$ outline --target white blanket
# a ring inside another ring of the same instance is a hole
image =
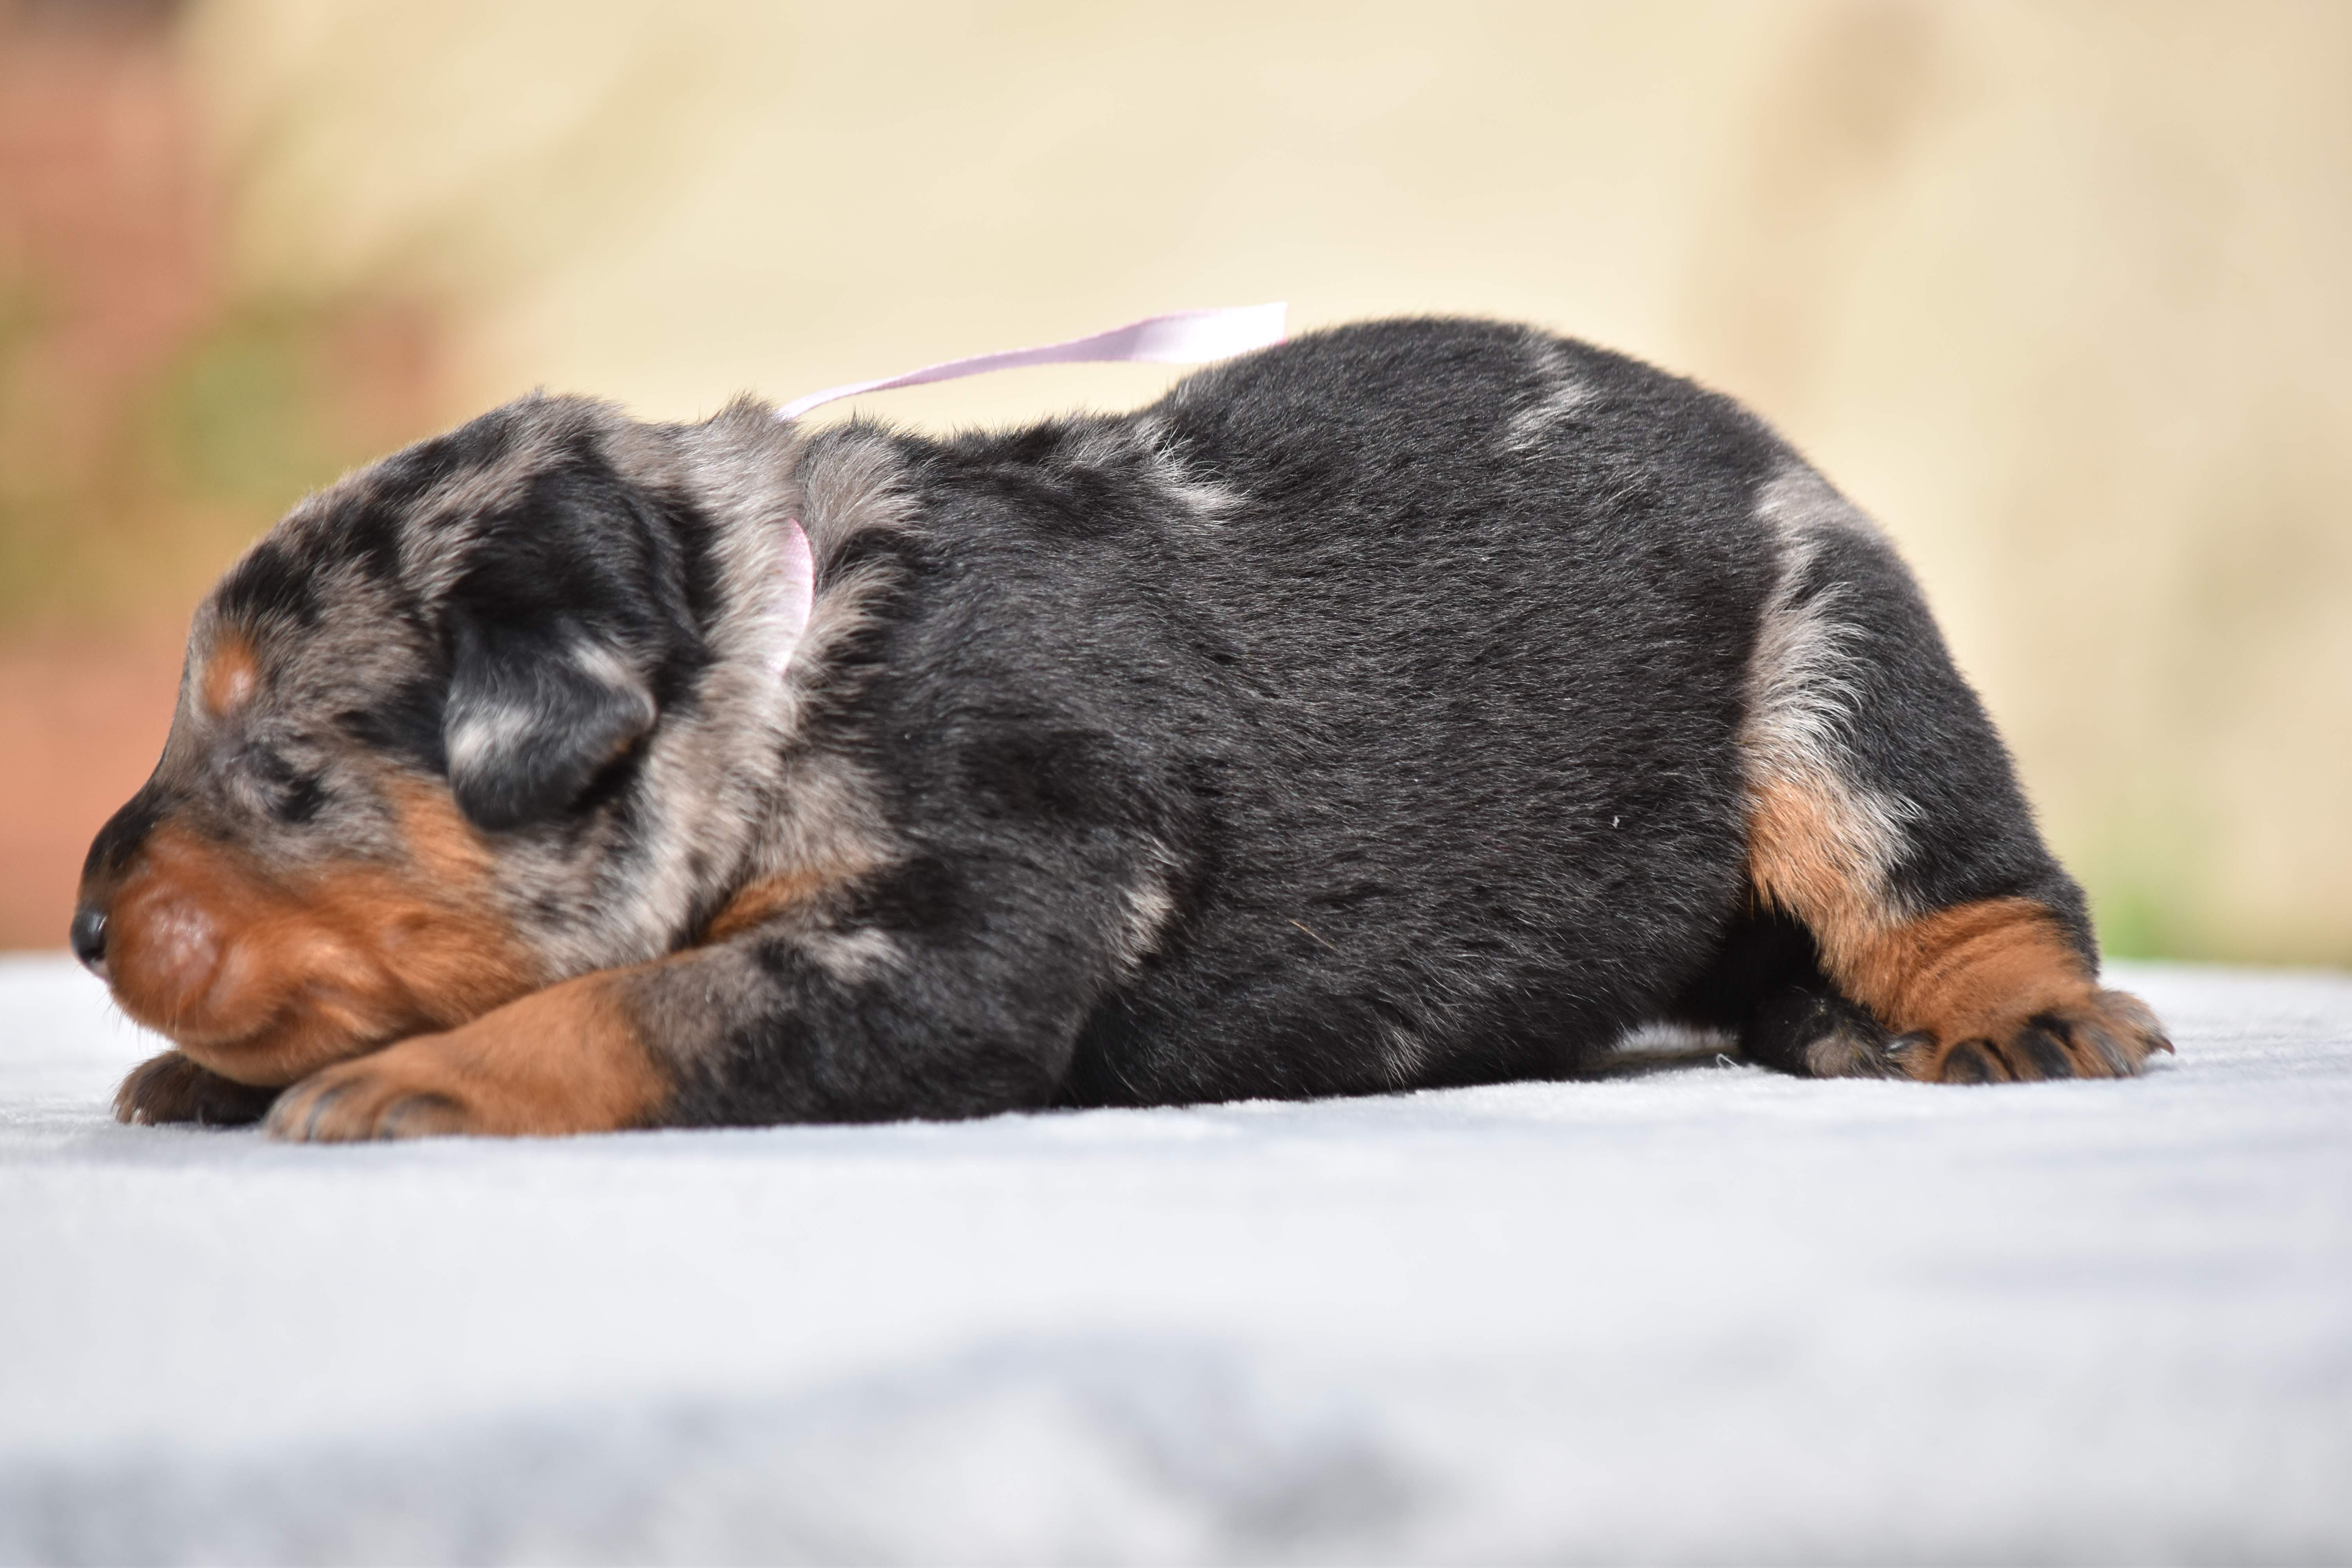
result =
[[[1609,1078],[1341,1101],[1005,1117],[981,1122],[310,1148],[232,1132],[119,1128],[105,1109],[119,1075],[153,1047],[62,960],[0,962],[0,1561],[1973,1561],[2340,1560],[2352,1555],[2352,979],[2153,968],[2128,971],[2180,1043],[2144,1080],[1972,1089],[1791,1079],[1706,1058]]]

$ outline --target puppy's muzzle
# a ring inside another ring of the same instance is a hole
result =
[[[491,922],[427,890],[400,864],[341,862],[300,869],[268,869],[235,840],[201,831],[165,810],[136,810],[136,802],[99,837],[87,865],[69,940],[81,961],[106,980],[122,1009],[216,1073],[243,1083],[272,1087],[410,1034],[452,1026],[528,990],[537,978]]]

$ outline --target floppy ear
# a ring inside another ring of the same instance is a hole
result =
[[[486,830],[505,830],[553,816],[573,803],[595,777],[652,728],[658,714],[653,693],[623,657],[568,616],[536,626],[497,625],[470,615],[458,615],[447,629],[452,668],[443,728],[448,774],[457,803],[466,817]]]

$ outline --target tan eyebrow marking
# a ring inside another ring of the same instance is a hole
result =
[[[260,670],[257,656],[249,639],[242,633],[229,632],[218,638],[206,662],[200,688],[205,711],[215,718],[230,715],[248,702],[259,682]]]

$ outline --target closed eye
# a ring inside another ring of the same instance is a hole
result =
[[[294,779],[281,790],[273,794],[270,804],[273,815],[289,825],[303,825],[315,817],[328,798],[327,791],[316,775],[302,775]]]
[[[319,775],[302,771],[278,752],[267,747],[256,747],[247,752],[255,770],[265,783],[264,802],[271,816],[284,824],[299,826],[313,819],[327,801],[329,794]]]

